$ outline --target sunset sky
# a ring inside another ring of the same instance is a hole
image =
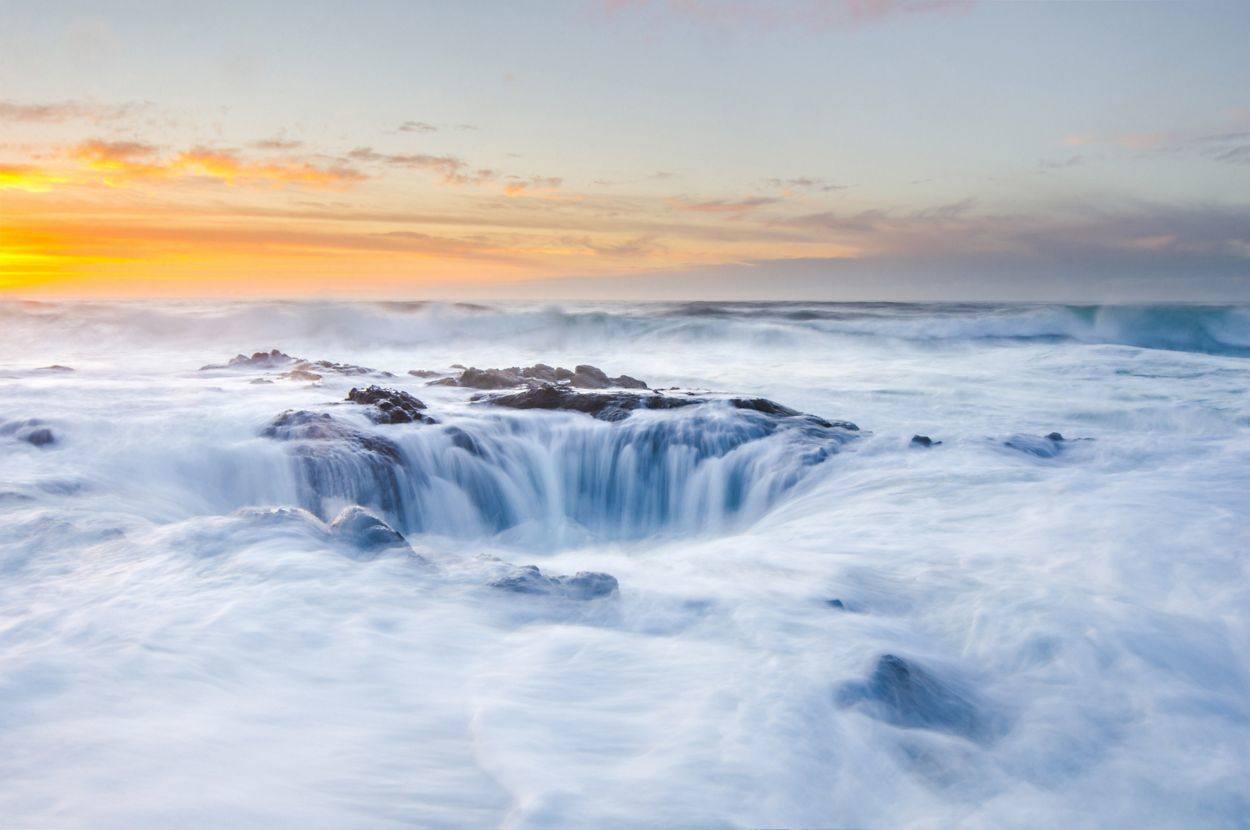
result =
[[[1250,4],[790,2],[689,0],[463,3],[1,2],[0,7],[0,292],[17,295],[505,296],[886,299],[1250,299]]]

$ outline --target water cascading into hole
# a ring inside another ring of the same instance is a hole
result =
[[[325,519],[347,504],[360,504],[378,512],[405,534],[426,533],[460,537],[489,536],[522,526],[553,530],[571,524],[604,539],[635,539],[655,534],[726,531],[753,521],[793,490],[818,465],[854,436],[850,429],[801,415],[790,417],[731,407],[718,402],[661,412],[639,411],[615,424],[568,412],[494,413],[446,424],[361,429],[335,417],[304,412],[287,413],[269,428],[269,436],[290,441],[302,505]]]

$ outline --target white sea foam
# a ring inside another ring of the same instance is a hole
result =
[[[11,303],[0,305],[0,426],[37,419],[56,442],[36,447],[16,428],[0,439],[0,825],[22,827],[314,826],[319,827],[1234,827],[1250,825],[1250,578],[1250,316],[1245,308],[1119,308],[777,304],[481,307],[409,304]],[[767,433],[724,406],[635,415],[616,425],[569,413],[503,412],[468,403],[469,391],[429,386],[406,370],[527,364],[594,364],[660,385],[762,396],[863,429],[814,463],[800,434]],[[342,398],[359,377],[253,385],[260,372],[197,369],[235,354],[276,347],[297,355],[378,367],[426,403],[440,425],[374,425]],[[292,445],[261,434],[284,410],[316,411],[397,446],[402,480],[395,503],[373,497],[371,472],[345,461],[329,491],[311,486]],[[613,574],[620,594],[586,602],[491,588],[504,563]],[[357,556],[324,522],[350,501],[364,502],[407,535],[417,555]],[[1073,439],[1047,459],[1003,445],[1012,434]],[[482,456],[455,446],[454,426],[487,448]],[[944,442],[928,451],[907,446],[913,432]]]

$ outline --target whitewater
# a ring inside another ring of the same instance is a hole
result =
[[[1078,306],[1009,304],[224,302],[0,302],[0,826],[19,828],[545,828],[1246,827],[1250,825],[1250,311],[1248,306]],[[638,378],[681,406],[595,414],[501,405],[498,391],[451,385],[465,367],[530,367],[600,366],[608,375]],[[414,422],[388,423],[348,394],[375,385],[420,399]],[[325,366],[312,373],[230,359],[271,350]]]

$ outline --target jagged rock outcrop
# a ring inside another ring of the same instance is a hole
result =
[[[372,385],[366,388],[352,388],[346,397],[348,401],[369,407],[369,417],[374,423],[385,424],[418,423],[432,424],[437,422],[425,412],[426,404],[405,391]]]

